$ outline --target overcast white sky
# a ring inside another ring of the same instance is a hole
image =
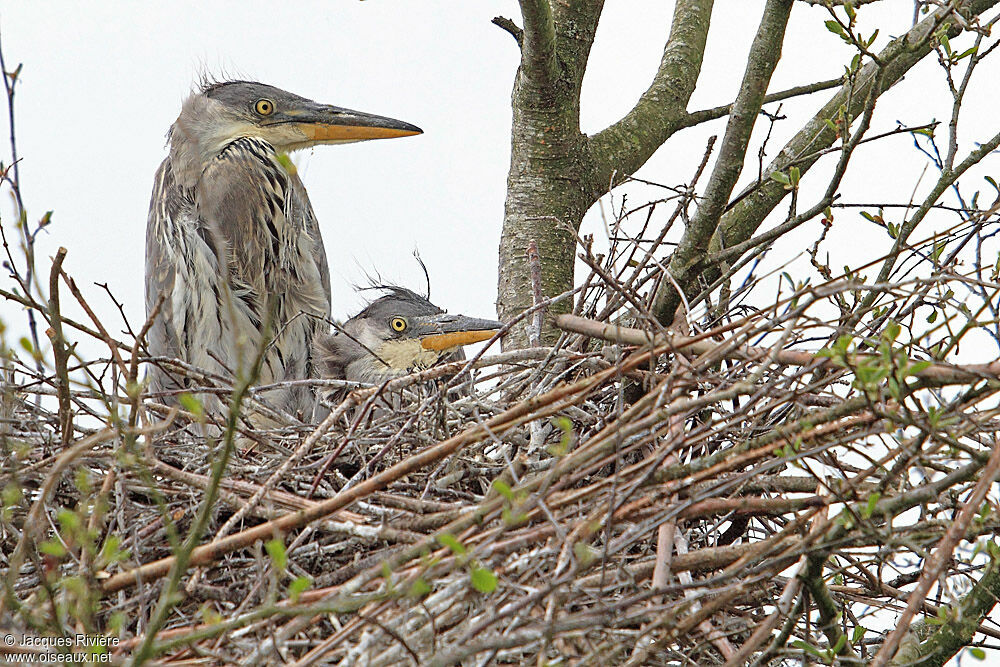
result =
[[[116,330],[116,309],[92,282],[107,282],[136,326],[142,321],[144,232],[153,173],[165,154],[164,135],[200,73],[257,79],[320,101],[398,118],[421,126],[426,134],[412,138],[319,148],[294,156],[323,229],[331,268],[335,317],[350,316],[363,300],[351,288],[376,269],[385,280],[422,288],[423,276],[410,254],[418,247],[431,272],[433,300],[450,311],[489,317],[494,312],[497,256],[509,155],[510,91],[517,64],[517,49],[509,35],[489,23],[496,14],[518,18],[514,0],[465,2],[383,0],[327,2],[203,2],[137,3],[120,0],[97,3],[57,2],[7,2],[0,11],[0,32],[8,68],[24,63],[16,101],[22,189],[31,220],[54,209],[52,228],[40,236],[38,256],[43,271],[58,245],[69,249],[66,267],[82,286],[98,313]],[[591,133],[614,121],[632,106],[658,64],[674,3],[657,0],[622,0],[607,3],[584,87],[583,129]],[[690,109],[729,103],[734,96],[763,3],[759,0],[717,0],[704,69]],[[840,74],[853,53],[823,27],[826,10],[796,5],[772,91]],[[843,185],[849,201],[907,201],[926,161],[916,158],[910,137],[901,136],[859,152],[859,168]],[[879,103],[875,127],[890,130],[898,119],[912,125],[948,117],[950,106],[940,69],[929,58]],[[724,120],[674,136],[638,175],[674,185],[687,181],[700,160],[708,134],[723,132]],[[832,265],[859,264],[864,254],[889,247],[886,235],[855,214],[841,213],[826,248],[833,254]],[[996,131],[995,86],[980,84],[967,99],[962,151]],[[860,11],[862,24],[882,28],[876,48],[910,26],[911,0],[888,0]],[[828,98],[826,92],[784,105],[788,119],[776,125],[770,155]],[[10,303],[0,303],[0,318],[18,330],[23,317]],[[774,255],[799,253],[811,236],[775,247]],[[825,184],[818,169],[803,192],[804,202]],[[599,215],[593,210],[582,231],[602,235]],[[987,61],[979,81],[998,81],[1000,69]],[[9,233],[12,208],[3,201],[0,214]],[[650,193],[633,187],[629,200],[637,203]],[[9,163],[9,146],[0,141],[0,157]],[[934,177],[929,172],[917,191],[926,191]],[[752,165],[743,180],[756,177]]]

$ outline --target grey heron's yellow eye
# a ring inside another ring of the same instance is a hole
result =
[[[400,317],[395,317],[390,321],[390,325],[393,331],[401,333],[407,329],[407,323],[405,319]]]
[[[271,100],[265,99],[260,99],[254,104],[254,109],[260,116],[268,116],[272,114],[274,110],[274,104]]]

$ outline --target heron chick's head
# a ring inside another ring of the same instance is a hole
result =
[[[171,153],[178,159],[191,161],[189,168],[203,167],[230,143],[242,137],[254,137],[268,142],[279,154],[322,144],[347,143],[375,139],[409,136],[423,133],[419,127],[399,120],[315,102],[311,100],[263,83],[244,81],[228,81],[208,84],[185,100],[181,113],[170,130]]]
[[[374,301],[360,313],[338,327],[338,332],[318,337],[315,356],[320,376],[328,378],[374,383],[429,366],[459,351],[462,346],[492,338],[503,325],[497,321],[448,314],[425,298],[405,288],[385,287],[390,293]]]

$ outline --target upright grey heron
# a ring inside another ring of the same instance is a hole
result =
[[[321,377],[371,383],[380,382],[433,364],[451,355],[460,355],[461,346],[491,339],[502,326],[501,322],[448,314],[422,296],[402,287],[385,287],[390,293],[372,302],[360,313],[339,326],[336,333],[317,337],[316,363]]]
[[[183,102],[181,113],[169,131],[169,154],[156,173],[147,226],[145,283],[147,316],[162,298],[162,307],[147,337],[150,355],[178,358],[215,374],[246,374],[261,345],[267,346],[258,382],[264,384],[311,377],[313,339],[330,313],[329,271],[320,231],[305,189],[286,153],[317,145],[416,135],[422,131],[409,123],[319,103],[259,82],[233,81],[205,85]],[[273,406],[308,417],[313,403],[311,392],[301,385],[281,388],[264,396]],[[152,391],[176,390],[185,386],[158,367],[151,370]]]

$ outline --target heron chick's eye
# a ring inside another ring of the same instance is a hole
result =
[[[268,116],[272,114],[274,110],[274,103],[268,99],[260,99],[254,104],[254,109],[260,116]]]
[[[400,317],[394,317],[390,322],[390,326],[393,330],[397,332],[401,332],[405,331],[407,327],[407,323],[405,319]]]

